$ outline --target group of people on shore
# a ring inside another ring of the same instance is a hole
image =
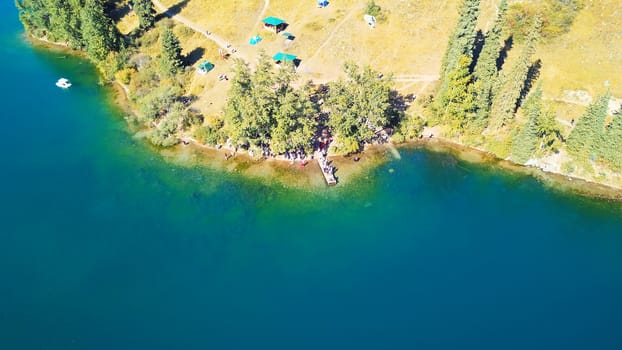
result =
[[[281,160],[291,161],[291,163],[300,162],[300,166],[303,167],[307,165],[309,160],[313,160],[314,156],[306,153],[304,149],[301,148],[285,152],[285,153],[277,155],[270,148],[268,144],[260,146],[261,153],[261,157],[265,159],[278,159],[282,156]],[[319,156],[318,161],[323,171],[328,174],[333,172],[334,168],[327,159],[328,150],[333,138],[329,136],[322,136],[317,139],[315,148]],[[225,152],[224,155],[225,160],[228,160],[236,155],[237,151],[237,147],[234,146],[228,138],[224,146],[227,149],[231,150],[231,152]],[[253,149],[249,149],[248,154],[251,158],[255,158],[255,153]],[[216,145],[217,150],[223,148],[223,145]]]

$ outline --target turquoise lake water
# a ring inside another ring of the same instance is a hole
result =
[[[272,185],[201,167],[186,167],[168,163],[129,132],[122,114],[110,106],[90,64],[65,55],[31,47],[24,42],[12,1],[0,3],[0,71],[3,78],[0,141],[4,159],[0,174],[0,349],[555,349],[622,349],[622,205],[574,196],[545,188],[533,179],[455,160],[451,156],[419,150],[402,151],[402,160],[391,160],[353,183],[313,193]],[[53,83],[62,75],[76,84],[66,92],[55,87]]]

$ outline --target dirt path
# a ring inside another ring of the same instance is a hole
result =
[[[440,75],[436,74],[399,74],[392,77],[395,82],[411,83],[422,82],[430,82],[437,81],[440,77]]]
[[[270,0],[264,0],[264,5],[262,9],[260,11],[257,17],[257,19],[254,26],[251,28],[255,28],[259,27],[260,24],[262,19],[266,12],[270,4]],[[249,33],[249,37],[254,35],[251,33],[253,32]]]
[[[228,42],[224,39],[216,34],[210,31],[209,34],[207,29],[200,26],[193,22],[178,14],[170,14],[168,7],[164,6],[160,1],[156,0],[152,0],[152,2],[158,10],[174,20],[179,22],[191,29],[201,34],[221,47],[229,52]],[[249,58],[237,51],[231,55],[247,62],[249,62]],[[269,3],[269,0],[266,0],[266,3]]]
[[[622,98],[618,98],[611,96],[608,107],[608,113],[612,115],[622,112]],[[548,100],[570,104],[582,106],[586,107],[590,105],[591,101],[590,102],[584,101],[579,101],[575,99],[563,98],[547,98]]]
[[[311,63],[318,55],[322,50],[331,40],[334,36],[339,30],[352,16],[359,9],[358,7],[354,7],[349,11],[343,19],[344,20],[340,21],[330,34],[318,48],[315,52],[307,61],[307,62]]]

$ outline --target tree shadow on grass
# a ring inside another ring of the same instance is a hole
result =
[[[205,52],[205,49],[201,47],[197,47],[187,54],[184,58],[185,63],[187,66],[191,66],[198,62],[203,56]]]
[[[175,16],[181,12],[183,8],[185,8],[189,1],[190,0],[183,0],[168,8],[165,12],[161,13],[156,16],[155,20],[158,21],[164,18],[169,17]]]
[[[530,66],[528,72],[527,77],[522,88],[520,98],[517,107],[521,105],[530,91],[536,81],[538,80],[542,66],[542,62],[539,58]]]
[[[115,0],[107,4],[107,12],[114,21],[118,21],[127,15],[131,12],[130,5],[120,0]]]
[[[485,44],[485,40],[486,40],[485,36],[482,31],[483,30],[478,30],[476,34],[476,36],[473,49],[473,58],[471,64],[468,71],[472,72],[474,71],[479,59],[479,57]]]
[[[410,101],[414,101],[415,98],[413,94],[405,96],[401,94],[395,90],[390,91],[389,102],[390,106],[389,117],[389,127],[394,127],[398,125],[403,118],[406,111],[410,105]]]
[[[511,36],[505,40],[503,45],[499,53],[499,55],[496,61],[497,69],[499,71],[501,70],[504,63],[507,58],[509,52],[513,46],[513,37]]]

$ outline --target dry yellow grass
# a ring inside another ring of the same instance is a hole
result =
[[[239,44],[243,41],[248,40],[248,35],[255,23],[256,19],[259,15],[264,3],[262,0],[217,0],[213,1],[199,0],[162,0],[161,3],[169,7],[185,2],[181,9],[180,15],[209,30],[215,32],[235,44]]]
[[[554,96],[560,96],[563,90],[586,90],[593,96],[606,90],[605,81],[609,81],[611,92],[614,96],[622,96],[622,41],[622,2],[618,0],[600,0],[598,1],[585,1],[586,7],[580,12],[571,28],[570,32],[541,47],[537,54],[543,61],[542,75],[545,91]]]
[[[369,65],[386,74],[392,73],[397,77],[396,87],[406,94],[427,92],[438,71],[448,38],[456,23],[458,0],[375,0],[388,19],[372,29],[362,19],[367,0],[344,0],[331,2],[327,8],[317,8],[315,1],[272,0],[266,9],[262,0],[186,0],[179,14],[213,32],[229,42],[253,63],[261,49],[269,55],[282,51],[297,55],[302,61],[299,72],[303,78],[321,82],[334,80],[342,74],[343,63],[349,59],[363,65]],[[569,32],[550,42],[541,44],[535,57],[543,60],[541,75],[546,98],[559,99],[564,90],[586,90],[591,96],[605,91],[604,81],[608,81],[613,96],[622,96],[622,48],[618,44],[622,39],[618,17],[622,14],[622,3],[618,0],[588,1]],[[177,25],[175,30],[181,40],[185,54],[199,48],[205,50],[201,59],[208,59],[216,64],[216,69],[205,76],[194,75],[187,91],[200,97],[194,106],[211,115],[219,114],[225,102],[228,83],[217,81],[218,74],[230,72],[232,62],[219,60],[216,45],[198,33],[185,36]],[[295,36],[295,40],[288,43],[283,36],[263,30],[259,21],[268,15],[285,19],[289,25],[286,30]],[[500,0],[482,0],[479,27],[485,30],[491,26]],[[559,117],[564,120],[576,119],[583,107],[560,108]],[[126,32],[136,25],[135,16],[130,12],[119,21],[119,28]],[[257,33],[265,39],[256,46],[248,45],[249,38]],[[508,66],[521,49],[519,45],[509,52]],[[169,8],[182,0],[160,0]]]

